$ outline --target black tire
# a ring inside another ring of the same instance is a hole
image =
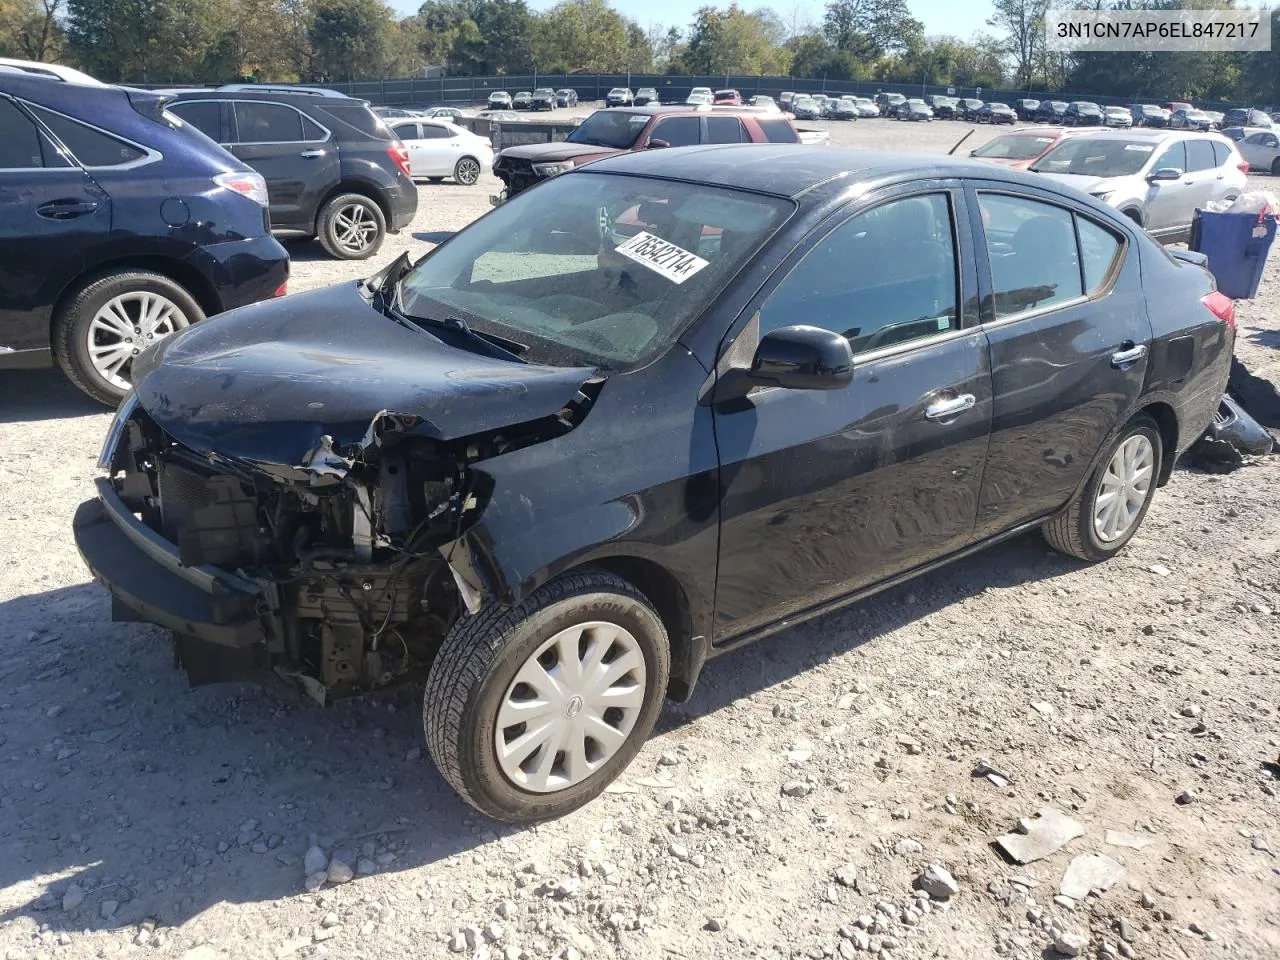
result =
[[[1141,526],[1155,493],[1163,459],[1163,443],[1158,425],[1149,415],[1141,414],[1127,424],[1110,444],[1083,488],[1063,510],[1044,524],[1041,529],[1046,540],[1055,550],[1086,561],[1099,562],[1108,559],[1121,551]],[[1117,450],[1124,442],[1137,435],[1145,435],[1152,447],[1153,455],[1150,486],[1140,510],[1126,531],[1115,540],[1104,542],[1097,535],[1093,521],[1095,502],[1109,463]]]
[[[505,822],[527,822],[561,816],[593,800],[630,763],[652,730],[662,706],[668,678],[670,653],[665,626],[648,601],[632,584],[606,571],[586,568],[552,580],[512,609],[488,603],[476,615],[464,615],[453,627],[438,650],[426,683],[423,711],[424,731],[429,752],[444,778],[467,803],[488,816]],[[646,688],[642,708],[627,739],[607,763],[580,783],[553,793],[535,793],[518,788],[501,770],[493,743],[498,709],[514,677],[538,647],[563,629],[588,620],[603,620],[624,626],[640,644],[646,664]]]
[[[1280,176],[1280,158],[1276,158],[1273,162],[1271,166],[1270,172],[1272,176]]]
[[[117,406],[126,391],[113,384],[94,368],[90,355],[91,322],[100,309],[114,298],[131,293],[154,293],[165,297],[176,306],[188,325],[204,319],[205,313],[195,299],[180,285],[160,273],[139,269],[117,269],[88,280],[67,298],[59,309],[53,327],[53,351],[66,376],[80,390],[97,401],[112,407]]]
[[[387,230],[385,216],[377,203],[365,195],[356,193],[343,193],[333,197],[324,204],[317,219],[317,233],[322,246],[332,257],[342,260],[366,260],[377,253],[385,239]],[[371,222],[374,228],[367,234],[369,238],[366,244],[360,247],[344,246],[339,233],[339,213],[357,208],[362,210],[362,222]]]
[[[463,156],[456,163],[453,176],[457,183],[467,186],[474,186],[478,181],[482,171],[479,161],[470,156]]]

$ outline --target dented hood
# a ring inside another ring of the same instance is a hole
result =
[[[259,464],[296,468],[309,461],[328,435],[336,451],[367,443],[384,414],[395,415],[398,427],[427,438],[450,440],[553,415],[569,402],[594,370],[590,368],[564,368],[505,361],[456,348],[403,326],[372,308],[352,283],[253,305],[206,320],[156,345],[134,361],[133,378],[140,406],[172,437],[195,450]]]

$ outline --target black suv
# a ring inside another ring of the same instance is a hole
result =
[[[388,232],[395,233],[413,221],[419,199],[411,177],[408,151],[365,101],[326,93],[281,93],[219,89],[175,93],[168,109],[218,142],[265,177],[270,198],[271,228],[279,233],[319,238],[326,251],[338,259],[359,260],[375,255]]]
[[[163,98],[147,92],[2,71],[0,75],[0,339],[0,369],[49,366],[55,356],[71,381],[88,395],[113,406],[129,388],[134,357],[148,345],[213,314],[284,293],[289,266],[286,250],[270,235],[266,212],[267,193],[263,178],[163,108]]]

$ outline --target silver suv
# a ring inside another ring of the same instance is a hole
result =
[[[1074,135],[1062,141],[1033,164],[1030,169],[1077,188],[1118,209],[1163,243],[1179,242],[1188,239],[1195,210],[1213,201],[1232,200],[1245,190],[1247,165],[1233,143],[1219,134],[1152,130],[1116,131],[1102,130]]]

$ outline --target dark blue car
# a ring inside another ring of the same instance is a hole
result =
[[[210,315],[284,293],[289,269],[288,254],[269,232],[264,179],[198,131],[163,109],[164,99],[150,92],[7,73],[0,74],[0,368],[48,366],[55,357],[73,383],[95,399],[114,405],[128,391],[133,360],[148,345]]]

